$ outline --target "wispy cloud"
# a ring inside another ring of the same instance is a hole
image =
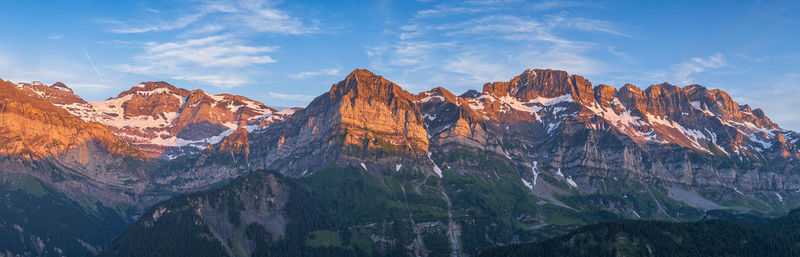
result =
[[[570,28],[590,32],[599,32],[619,36],[628,37],[632,37],[631,35],[625,32],[615,23],[603,20],[575,17],[568,17],[564,15],[547,16],[548,23],[553,27],[557,27]]]
[[[304,80],[313,77],[324,75],[332,76],[340,74],[340,70],[335,68],[326,68],[328,69],[324,69],[313,71],[306,71],[288,75],[290,79],[299,80]]]
[[[294,101],[307,101],[313,99],[313,96],[297,94],[287,94],[269,91],[267,96],[283,100]]]
[[[473,1],[455,6],[440,4],[431,9],[420,11],[405,24],[401,25],[380,44],[367,47],[366,52],[373,68],[414,77],[400,77],[396,79],[419,85],[426,83],[431,86],[444,83],[457,88],[464,85],[479,85],[484,82],[506,80],[529,67],[561,69],[584,75],[601,74],[610,70],[611,65],[591,56],[591,52],[609,53],[608,47],[598,42],[577,40],[563,35],[569,33],[580,33],[589,32],[606,37],[632,37],[624,29],[614,22],[583,17],[565,12],[532,15],[514,8],[542,11],[578,6],[579,3],[546,2],[535,5],[517,1],[490,0],[486,1]],[[435,17],[449,16],[445,22]]]
[[[456,7],[445,5],[438,5],[431,9],[420,10],[416,14],[416,18],[422,18],[437,17],[458,14],[469,14],[487,11],[478,7]]]
[[[190,25],[200,20],[200,18],[207,14],[207,12],[200,12],[179,17],[175,20],[167,21],[163,21],[158,24],[154,25],[150,24],[142,26],[126,27],[119,27],[110,29],[110,32],[122,34],[128,34],[141,33],[163,31],[168,31],[172,30],[185,28]]]
[[[136,19],[132,21],[123,22],[108,20],[116,26],[108,31],[115,33],[128,34],[167,31],[183,29],[193,26],[204,26],[205,30],[214,29],[220,30],[223,26],[228,29],[255,32],[290,34],[303,34],[315,32],[318,27],[309,25],[299,18],[275,7],[273,3],[251,0],[240,0],[236,1],[221,1],[209,2],[196,6],[188,7],[189,11],[168,15],[168,19],[154,21],[149,17],[143,22]],[[208,22],[216,22],[215,27],[208,27]],[[160,11],[151,14],[162,14]],[[128,24],[138,24],[130,26]]]
[[[143,47],[144,51],[141,55],[137,56],[132,64],[122,64],[115,67],[119,71],[138,74],[166,76],[170,78],[198,82],[225,87],[237,86],[248,82],[244,75],[235,69],[256,65],[277,62],[267,54],[273,52],[278,48],[273,46],[254,46],[243,43],[228,35],[216,35],[206,37],[175,42],[160,43],[152,42],[145,43]]]
[[[266,46],[252,46],[235,42],[233,38],[227,35],[217,35],[196,39],[192,39],[182,42],[172,42],[160,44],[156,43],[148,43],[146,50],[149,54],[146,58],[152,61],[167,61],[184,62],[198,65],[206,67],[241,67],[256,64],[272,63],[276,61],[266,54],[275,51],[278,47]]]
[[[252,30],[262,32],[293,34],[304,34],[313,32],[318,29],[314,26],[308,26],[302,22],[299,18],[293,16],[284,11],[275,8],[270,4],[257,1],[240,1],[237,9],[240,15],[236,16],[239,19]]]
[[[66,60],[49,60],[43,63],[24,61],[29,59],[29,57],[22,57],[10,54],[0,52],[0,79],[16,82],[23,82],[40,81],[46,84],[50,84],[59,81],[63,82],[83,97],[87,96],[92,97],[96,94],[107,93],[116,89],[108,83],[99,83],[99,81],[92,81],[90,78],[94,77],[95,71],[85,62]]]
[[[505,12],[511,10],[540,11],[545,11],[568,8],[583,7],[595,7],[597,4],[573,1],[545,1],[529,3],[530,2],[519,0],[473,0],[471,1],[466,1],[449,4],[438,4],[431,8],[418,11],[414,17],[422,19],[429,18],[435,18],[447,16],[468,14],[473,15],[481,13],[497,12],[500,11]]]
[[[141,52],[134,55],[133,59],[113,66],[116,71],[143,75],[183,80],[229,88],[250,83],[255,75],[254,69],[263,69],[264,65],[278,62],[272,55],[280,48],[275,45],[270,45],[255,39],[260,36],[276,34],[283,35],[298,35],[318,32],[316,23],[279,8],[276,3],[255,0],[204,1],[178,10],[147,12],[148,20],[137,17],[131,17],[129,22],[110,20],[104,21],[114,27],[109,32],[125,34],[138,34],[170,31],[171,37],[158,37],[162,40],[146,42],[134,42],[132,46],[140,48]],[[315,74],[300,74],[299,77],[311,76]]]
[[[585,6],[590,4],[573,1],[543,1],[541,2],[533,3],[532,8],[536,10],[548,10],[565,8],[574,7]]]
[[[508,67],[504,64],[491,62],[486,60],[486,56],[483,56],[477,53],[465,53],[456,57],[451,61],[446,63],[443,68],[448,71],[465,75],[476,81],[482,81],[486,82],[499,81],[506,79],[503,75],[507,72]]]
[[[678,83],[685,84],[689,84],[693,82],[692,75],[698,73],[714,69],[720,68],[726,65],[726,61],[722,53],[717,53],[706,58],[699,57],[695,57],[674,66],[673,69],[674,70],[673,74],[674,78]]]

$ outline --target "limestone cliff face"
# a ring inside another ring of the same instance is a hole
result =
[[[83,99],[73,93],[72,89],[68,87],[62,82],[57,82],[50,86],[47,86],[37,81],[30,83],[11,83],[14,85],[20,90],[30,95],[47,100],[52,103],[58,105],[87,104]]]
[[[345,79],[332,87],[328,95],[335,102],[338,109],[339,134],[344,136],[344,144],[361,148],[390,150],[402,153],[426,152],[428,148],[427,134],[422,124],[422,118],[411,94],[389,81],[366,70],[356,70]]]
[[[135,145],[147,151],[149,157],[174,158],[218,142],[236,130],[241,122],[251,126],[252,131],[263,118],[275,112],[275,110],[255,101],[239,96],[225,94],[217,95],[208,94],[200,90],[187,91],[163,82],[146,82],[136,86],[113,99],[93,104],[96,108],[109,115],[100,115],[99,121],[111,127],[121,136]]]
[[[796,188],[785,181],[798,180],[792,160],[798,158],[797,133],[782,129],[759,110],[737,104],[724,92],[693,85],[682,88],[665,83],[642,88],[628,84],[619,89],[606,85],[593,86],[587,79],[561,71],[530,69],[506,82],[487,83],[481,92],[473,91],[457,96],[442,87],[415,95],[407,92],[388,80],[364,70],[356,70],[285,122],[274,123],[250,136],[251,148],[251,163],[258,167],[277,167],[293,175],[307,174],[316,168],[334,163],[371,166],[391,170],[392,166],[417,167],[422,170],[445,167],[460,170],[486,171],[467,162],[444,161],[439,158],[462,150],[493,154],[507,160],[508,165],[528,167],[538,163],[554,172],[561,170],[581,184],[599,175],[641,179],[653,179],[691,186],[711,185],[742,189],[767,188],[778,190]],[[781,175],[760,175],[763,169],[775,171]],[[402,165],[411,160],[419,160],[419,164]]]
[[[62,190],[72,197],[87,199],[96,199],[110,207],[119,202],[134,203],[138,201],[136,197],[125,193],[137,193],[143,191],[148,171],[143,167],[144,158],[141,152],[119,139],[103,126],[96,123],[88,123],[43,99],[30,96],[12,83],[0,80],[0,170],[0,176],[22,173],[33,176]],[[52,98],[66,96],[46,93],[42,96]]]
[[[284,123],[276,124],[253,133],[252,141],[267,142],[251,149],[251,155],[257,167],[271,167],[282,170],[292,170],[292,173],[300,174],[331,163],[368,162],[386,168],[395,164],[422,158],[428,150],[428,140],[422,117],[412,95],[395,84],[366,70],[355,70],[342,81],[332,86],[329,92],[316,98],[305,109],[298,111]]]
[[[483,150],[502,152],[497,146],[500,144],[497,137],[489,134],[498,132],[495,127],[491,127],[487,128],[485,121],[489,118],[471,108],[468,100],[475,97],[456,96],[446,89],[439,87],[432,90],[420,93],[417,97],[416,103],[419,107],[424,118],[425,124],[429,138],[430,148],[435,151],[444,149],[451,145],[460,145]]]
[[[154,192],[147,198],[147,203],[155,203],[170,195],[201,190],[237,177],[252,170],[249,165],[250,145],[248,137],[248,131],[243,122],[238,128],[219,143],[207,146],[200,154],[183,156],[166,162],[161,169],[156,170],[151,176],[151,183],[148,191]]]
[[[64,83],[57,83],[49,87],[36,82],[30,84],[16,84],[30,96],[44,99],[86,121],[101,123],[118,136],[144,153],[146,157],[167,159],[193,153],[209,145],[219,142],[238,128],[240,122],[246,123],[245,128],[254,129],[265,119],[277,111],[261,103],[242,96],[226,94],[214,95],[206,93],[201,90],[188,90],[176,87],[166,82],[143,82],[120,94],[116,97],[104,101],[88,103],[73,93]]]
[[[511,189],[512,199],[521,192],[535,195],[535,212],[547,215],[601,209],[621,216],[644,209],[628,197],[658,205],[649,217],[672,218],[659,204],[669,202],[668,210],[682,212],[687,207],[705,209],[686,199],[691,192],[709,192],[716,202],[731,208],[772,211],[799,205],[788,197],[800,195],[799,134],[773,123],[762,110],[738,104],[725,92],[696,85],[680,87],[665,83],[640,88],[629,83],[618,89],[608,85],[594,86],[585,78],[562,71],[530,69],[506,82],[485,83],[483,90],[457,95],[441,87],[413,95],[391,81],[365,70],[356,70],[305,107],[278,111],[241,96],[208,94],[200,90],[187,91],[163,82],[144,82],[104,102],[85,102],[62,83],[51,85],[1,82],[0,95],[0,174],[28,173],[79,200],[132,204],[144,208],[175,194],[206,189],[258,169],[274,169],[292,177],[308,176],[331,165],[346,167],[347,172],[370,172],[380,180],[400,173],[404,181],[403,190],[414,190],[443,201],[433,201],[437,215],[448,209],[447,234],[457,244],[457,219],[477,208],[460,195],[472,186],[485,187],[486,191]],[[534,213],[523,213],[517,220],[547,219],[532,217]],[[474,224],[476,220],[462,220],[461,225]],[[428,176],[442,176],[442,180],[428,180]],[[448,173],[465,175],[454,180]],[[420,222],[413,229],[427,226]]]
[[[526,101],[536,99],[540,97],[545,98],[553,98],[568,95],[573,96],[574,99],[588,102],[594,100],[592,90],[592,86],[590,82],[581,76],[571,75],[564,71],[554,70],[529,69],[507,82],[500,82],[488,83],[484,85],[483,91],[490,93],[499,98],[506,96],[510,96],[522,101]]]
[[[725,92],[692,85],[682,88],[665,83],[651,86],[643,90],[629,83],[619,90],[606,85],[593,86],[580,76],[571,76],[562,71],[542,70],[528,70],[508,82],[486,83],[483,92],[465,93],[460,109],[469,109],[476,113],[475,125],[466,126],[472,115],[457,115],[467,119],[448,120],[437,118],[426,121],[438,128],[443,128],[450,133],[440,133],[439,129],[428,132],[435,137],[439,134],[445,136],[466,135],[466,128],[471,128],[474,140],[456,140],[462,145],[484,150],[491,150],[510,159],[519,159],[529,163],[548,163],[549,169],[560,170],[575,177],[578,183],[590,181],[589,177],[634,177],[638,179],[652,179],[693,186],[717,186],[753,189],[789,190],[798,187],[788,181],[798,181],[797,166],[790,163],[797,158],[797,133],[781,129],[760,110],[736,103]],[[781,174],[765,174],[758,170],[770,170]],[[475,133],[474,128],[479,128],[483,133]],[[425,116],[446,116],[442,113]],[[470,111],[458,111],[465,114]]]
[[[444,172],[489,173],[498,167],[515,168],[522,178],[535,182],[530,170],[550,175],[566,184],[567,178],[584,192],[592,192],[602,186],[596,182],[609,177],[661,182],[700,188],[715,187],[742,190],[795,190],[800,188],[797,163],[799,134],[781,128],[767,117],[762,110],[738,104],[725,92],[696,85],[680,87],[664,83],[642,88],[627,84],[618,89],[608,85],[594,85],[583,77],[556,70],[529,69],[506,82],[486,83],[481,92],[473,91],[457,95],[441,87],[417,94],[409,93],[393,82],[365,70],[356,70],[310,103],[307,107],[277,111],[241,96],[208,94],[200,90],[187,91],[162,82],[144,82],[107,101],[88,103],[76,96],[62,83],[46,86],[39,83],[11,85],[32,98],[46,100],[86,121],[98,121],[113,134],[96,134],[107,142],[127,142],[151,157],[176,158],[151,175],[151,188],[177,193],[204,188],[257,168],[277,169],[291,176],[307,175],[329,165],[354,165],[375,173],[404,169],[421,171],[428,175],[440,175]],[[38,153],[61,152],[67,146],[43,147],[50,137],[23,143],[9,142],[7,149],[23,155],[26,145],[36,146]],[[113,153],[125,153],[124,147],[113,148],[113,144],[103,147]],[[53,137],[74,133],[84,130],[60,132],[56,128]],[[491,168],[481,164],[496,159]],[[76,142],[91,141],[78,136]],[[37,117],[34,112],[23,115]],[[16,133],[45,133],[32,131]]]

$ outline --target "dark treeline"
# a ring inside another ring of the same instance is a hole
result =
[[[563,236],[539,242],[514,245],[495,248],[484,251],[479,256],[483,257],[538,256],[607,256],[611,257],[628,256],[710,256],[800,256],[800,209],[795,209],[786,216],[774,219],[768,222],[737,222],[726,220],[710,220],[695,222],[676,223],[672,222],[631,220],[603,223],[585,226]]]

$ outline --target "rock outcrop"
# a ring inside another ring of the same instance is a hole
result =
[[[208,94],[199,89],[191,91],[176,87],[165,82],[145,82],[137,85],[113,98],[104,101],[88,103],[73,94],[69,88],[62,83],[57,83],[50,87],[42,86],[41,83],[19,84],[19,86],[31,96],[43,98],[86,121],[101,123],[122,139],[140,150],[149,158],[171,159],[185,154],[198,153],[206,146],[217,143],[236,130],[243,121],[246,129],[253,130],[266,118],[277,111],[259,102],[240,96],[226,94],[216,95]]]
[[[43,99],[31,96],[18,89],[17,85],[0,80],[0,170],[0,175],[21,174],[30,175],[63,191],[74,198],[85,199],[93,199],[89,208],[94,208],[93,201],[99,201],[106,206],[114,206],[119,203],[135,204],[138,200],[137,194],[144,190],[148,174],[143,154],[114,135],[103,125],[86,122]],[[58,84],[40,91],[45,99],[63,102],[70,98],[68,94],[58,94]],[[34,82],[34,86],[41,89],[41,85]]]
[[[366,70],[356,70],[342,81],[332,86],[329,92],[316,98],[304,109],[298,111],[286,121],[255,132],[251,140],[260,144],[250,151],[254,167],[273,168],[292,172],[297,175],[335,163],[341,164],[361,162],[366,159],[373,164],[385,168],[392,167],[398,163],[407,162],[423,159],[428,149],[428,140],[422,117],[414,100],[415,96],[389,81]]]
[[[689,186],[714,186],[740,190],[793,190],[799,187],[786,182],[800,180],[791,161],[798,158],[797,133],[782,129],[759,110],[737,104],[724,92],[693,85],[682,88],[665,83],[650,86],[643,90],[629,83],[619,90],[607,85],[594,86],[584,78],[561,71],[530,69],[507,82],[486,83],[481,93],[473,91],[457,96],[441,87],[415,95],[407,92],[394,83],[364,70],[356,70],[286,122],[273,125],[271,129],[259,130],[251,136],[252,167],[275,168],[296,176],[306,174],[330,164],[350,164],[389,170],[396,166],[431,171],[447,166],[453,169],[487,172],[471,163],[439,160],[442,156],[461,150],[491,153],[506,159],[510,166],[530,167],[532,163],[547,163],[545,167],[571,176],[577,185],[591,181],[593,177],[613,176],[648,180],[652,179]],[[764,175],[763,170],[772,170],[773,175]],[[586,190],[594,190],[590,183],[585,185]]]

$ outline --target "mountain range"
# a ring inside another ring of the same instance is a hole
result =
[[[481,92],[473,90],[457,95],[441,87],[415,94],[370,71],[357,69],[304,107],[277,110],[245,97],[178,88],[165,82],[145,82],[104,101],[86,102],[61,82],[51,85],[0,81],[0,181],[7,210],[0,215],[0,255],[137,256],[149,255],[188,256],[316,255],[471,256],[491,247],[542,240],[565,234],[581,225],[621,219],[696,221],[714,209],[774,218],[800,206],[799,134],[774,124],[762,110],[735,102],[726,92],[697,85],[678,87],[665,82],[642,89],[629,83],[618,89],[607,85],[594,86],[586,78],[556,70],[530,69],[506,82],[485,83]],[[58,219],[40,211],[60,207],[65,216]],[[86,230],[48,229],[49,222],[63,228],[81,228]],[[172,242],[184,242],[197,248],[184,248]]]

